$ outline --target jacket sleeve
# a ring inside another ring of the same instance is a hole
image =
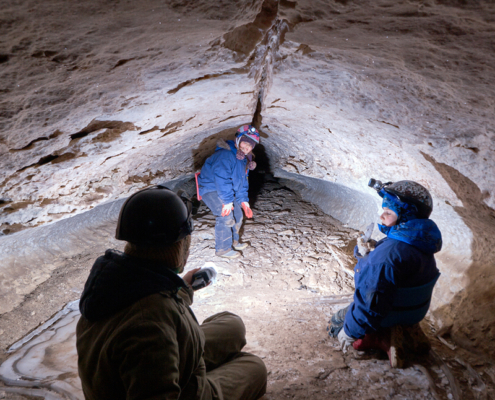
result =
[[[355,270],[355,280],[356,288],[354,296],[354,300],[345,316],[344,329],[346,334],[354,338],[362,338],[365,334],[375,332],[380,328],[382,321],[392,309],[392,303],[397,289],[395,283],[394,270],[391,265],[384,263],[367,265],[361,271],[359,268],[359,262]]]
[[[248,192],[249,186],[248,176],[247,173],[249,172],[245,171],[243,178],[242,176],[243,181],[239,191],[236,194],[236,198],[239,203],[245,202],[249,202]]]
[[[178,291],[177,295],[183,299],[186,304],[186,305],[190,306],[193,304],[194,292],[194,291],[191,286],[187,285],[188,286],[182,288]]]
[[[179,384],[179,347],[173,314],[168,314],[168,320],[164,319],[159,321],[143,320],[122,332],[118,341],[119,345],[114,350],[115,356],[119,361],[119,371],[120,377],[126,390],[126,400],[145,400],[149,399],[174,400],[179,398],[181,391]]]
[[[216,189],[220,199],[223,204],[231,203],[234,199],[233,178],[233,161],[228,151],[224,150],[222,155],[216,160],[214,167],[214,177]]]

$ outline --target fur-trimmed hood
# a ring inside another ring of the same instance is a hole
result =
[[[217,151],[220,147],[220,149],[230,150],[236,152],[237,150],[233,141],[227,141],[223,139],[219,139],[216,144],[217,146]],[[233,144],[229,146],[228,142],[230,142]]]
[[[235,153],[237,152],[237,149],[235,145],[235,142],[230,140],[227,141],[223,139],[219,139],[218,141],[217,139],[216,146],[217,144],[216,150],[222,149],[227,150],[229,150]],[[254,153],[251,151],[248,156],[252,159],[256,158],[255,157]]]

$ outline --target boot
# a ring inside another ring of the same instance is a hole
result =
[[[238,251],[240,251],[245,249],[249,246],[248,245],[247,243],[239,243],[241,242],[234,241],[233,244],[233,248]]]
[[[229,251],[220,252],[216,252],[215,255],[219,257],[225,258],[232,259],[238,258],[241,254],[239,252],[232,250],[227,250]]]
[[[366,334],[363,339],[357,339],[353,344],[353,348],[359,351],[362,351],[374,349],[379,349],[387,353],[390,363],[393,368],[402,368],[404,364],[405,354],[403,344],[404,346],[404,340],[403,329],[400,325],[385,329],[377,333]]]

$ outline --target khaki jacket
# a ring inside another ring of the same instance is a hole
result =
[[[82,315],[77,325],[77,350],[79,355],[78,366],[84,393],[87,400],[134,399],[193,399],[210,400],[211,396],[206,380],[206,372],[203,357],[205,337],[190,307],[194,292],[189,288],[181,288],[177,294],[172,291],[162,291],[143,298],[107,318],[92,323]]]

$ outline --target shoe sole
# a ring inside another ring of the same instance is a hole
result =
[[[240,256],[239,252],[238,254],[233,256],[219,255],[215,255],[218,257],[229,259],[234,259],[240,257]]]

